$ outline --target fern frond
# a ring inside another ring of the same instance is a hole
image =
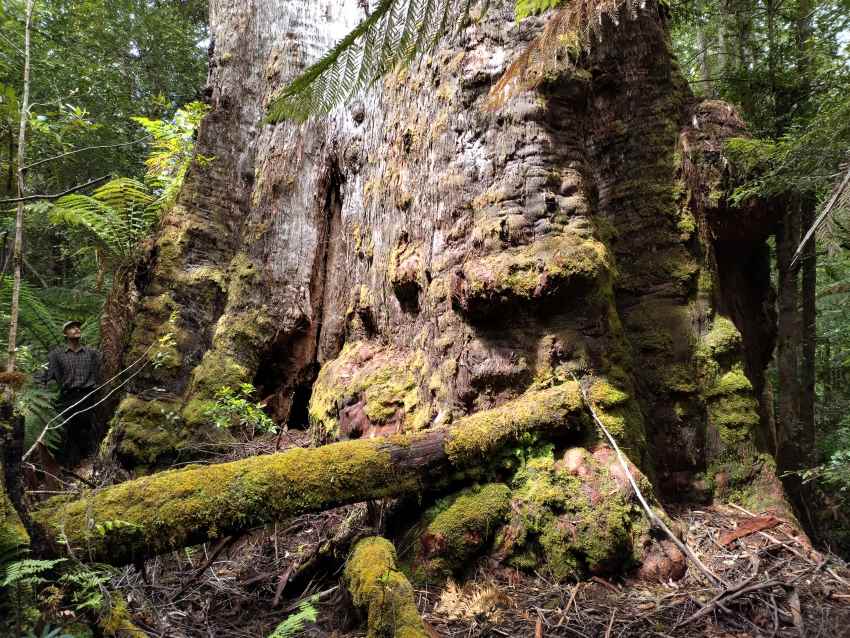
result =
[[[543,30],[508,68],[489,93],[487,106],[494,110],[500,107],[515,94],[538,87],[549,74],[562,73],[574,67],[576,58],[584,51],[589,49],[594,39],[599,35],[606,17],[617,23],[622,8],[627,6],[629,18],[635,18],[636,10],[631,0],[573,0],[550,16]],[[517,14],[521,5],[523,14],[536,6],[562,4],[548,0],[528,0],[517,4]]]
[[[129,178],[116,178],[95,191],[92,196],[72,194],[56,200],[50,215],[51,222],[85,228],[113,256],[123,261],[133,257],[141,239],[145,237],[158,218],[159,205],[145,184]]]
[[[35,579],[39,579],[41,574],[51,570],[57,565],[67,560],[61,557],[60,559],[48,560],[25,559],[13,562],[7,565],[4,571],[4,578],[0,583],[0,587],[7,587],[10,585],[21,582],[31,582]]]
[[[301,633],[307,623],[315,622],[318,616],[318,612],[314,605],[318,602],[318,595],[304,600],[299,603],[297,612],[289,616],[277,626],[273,633],[268,636],[268,638],[293,638]]]
[[[397,65],[409,62],[414,55],[426,52],[434,47],[442,36],[463,24],[469,14],[470,0],[382,0],[371,14],[321,58],[283,88],[272,100],[268,108],[267,120],[273,123],[288,119],[302,121],[311,116],[325,113],[364,89]]]
[[[30,340],[38,344],[46,351],[58,342],[60,333],[60,324],[47,305],[39,298],[34,289],[30,287],[26,281],[22,279],[20,291],[19,321],[22,328]],[[4,308],[11,308],[11,303],[13,282],[11,276],[3,276],[0,280],[0,305]]]
[[[119,177],[109,181],[94,191],[92,197],[96,200],[115,210],[125,210],[135,208],[143,208],[151,204],[155,199],[146,185],[136,179]]]
[[[24,446],[27,450],[33,445],[45,427],[57,415],[54,407],[55,393],[40,385],[33,383],[28,383],[16,396],[15,408],[24,418],[25,427],[24,438]],[[50,450],[55,450],[60,442],[60,430],[51,428],[46,434],[43,442]]]

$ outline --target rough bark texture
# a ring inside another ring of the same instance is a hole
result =
[[[467,416],[534,396],[537,389],[591,369],[597,379],[593,395],[610,430],[664,497],[703,500],[732,497],[754,509],[785,504],[770,455],[771,429],[763,375],[773,344],[766,238],[776,222],[771,209],[729,207],[730,169],[723,155],[723,140],[744,130],[733,109],[720,102],[694,100],[670,52],[663,19],[654,3],[614,22],[605,18],[597,41],[573,68],[491,111],[486,108],[487,90],[539,30],[543,18],[514,23],[511,2],[491,2],[490,11],[413,68],[400,69],[355,104],[304,124],[263,125],[263,106],[274,92],[363,14],[355,0],[306,2],[212,0],[210,13],[214,40],[208,95],[212,108],[199,133],[198,152],[217,159],[191,171],[177,205],[164,221],[140,302],[129,357],[170,332],[175,345],[163,346],[166,365],[139,377],[116,412],[109,437],[111,451],[127,467],[143,471],[195,453],[219,437],[205,415],[217,387],[253,381],[279,420],[298,425],[307,420],[319,441],[409,433],[455,424],[453,432],[481,422]],[[579,437],[564,444],[593,447]]]

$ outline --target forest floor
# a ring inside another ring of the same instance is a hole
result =
[[[730,638],[782,637],[850,637],[850,568],[838,557],[814,550],[790,523],[733,505],[667,508],[691,548],[714,573],[731,585],[722,596],[692,568],[680,581],[663,583],[595,577],[581,582],[554,582],[544,573],[527,574],[482,558],[460,584],[452,581],[415,588],[417,603],[432,635],[456,638],[521,636],[531,638],[562,637],[611,638],[654,636]],[[340,576],[349,548],[356,539],[381,531],[393,503],[369,503],[305,516],[242,535],[148,560],[142,571],[133,566],[122,569],[110,585],[127,599],[135,623],[151,636],[166,638],[264,638],[306,598],[313,597],[319,618],[300,635],[314,637],[352,638],[363,635],[364,619],[352,608]],[[246,445],[231,455],[240,456],[274,451],[275,441]],[[309,444],[303,432],[292,431],[276,444],[282,447]],[[403,538],[397,544],[402,555],[406,552]]]

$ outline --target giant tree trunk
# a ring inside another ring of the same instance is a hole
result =
[[[361,100],[306,124],[263,125],[263,107],[274,92],[363,16],[357,0],[309,2],[212,0],[211,21],[214,45],[208,93],[212,108],[199,131],[198,152],[216,159],[193,169],[161,233],[133,332],[130,359],[167,333],[175,345],[162,345],[165,365],[139,376],[114,416],[109,439],[114,455],[130,469],[152,469],[180,456],[197,456],[207,440],[219,437],[205,413],[218,387],[253,381],[280,420],[296,423],[305,411],[318,440],[327,441],[402,433],[461,431],[478,412],[530,398],[543,387],[561,387],[570,374],[594,373],[606,424],[664,497],[704,500],[731,496],[755,509],[785,504],[770,458],[770,409],[762,404],[764,369],[774,347],[766,240],[777,214],[757,203],[734,210],[727,202],[730,173],[722,141],[744,130],[730,106],[694,100],[670,53],[663,17],[653,3],[615,22],[606,18],[590,50],[568,69],[492,111],[485,107],[489,88],[538,31],[545,17],[515,25],[511,3],[500,2],[413,68],[397,70]],[[292,513],[270,509],[263,519],[250,513],[225,525],[181,519],[179,503],[192,501],[177,473],[158,482],[168,501],[154,523],[171,535],[169,547]],[[317,486],[295,484],[300,500],[323,507],[337,503],[317,498]],[[82,500],[72,526],[86,539],[99,521],[86,519]],[[350,500],[389,493],[367,480]],[[90,502],[120,503],[116,491],[110,489]],[[42,518],[56,522],[62,508],[50,505]],[[251,471],[234,479],[237,487],[251,485]]]

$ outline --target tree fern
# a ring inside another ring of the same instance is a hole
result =
[[[49,308],[39,297],[36,291],[26,281],[22,281],[20,295],[20,312],[19,321],[23,330],[31,340],[37,343],[45,352],[58,342],[60,333],[60,323],[55,317]],[[11,304],[12,286],[11,276],[1,276],[0,281],[0,307],[9,308]],[[4,321],[8,321],[8,317],[3,317]]]
[[[91,195],[71,194],[56,200],[49,217],[53,223],[80,227],[85,229],[107,253],[108,257],[123,263],[133,259],[139,246],[140,241],[147,236],[158,217],[159,208],[156,199],[144,183],[128,178],[118,178],[108,182],[99,188]]]
[[[273,122],[289,119],[303,120],[312,115],[324,113],[369,86],[399,63],[405,63],[415,56],[430,51],[444,34],[461,26],[468,16],[472,0],[381,0],[371,14],[318,61],[308,68],[275,96],[268,109],[268,121]]]

